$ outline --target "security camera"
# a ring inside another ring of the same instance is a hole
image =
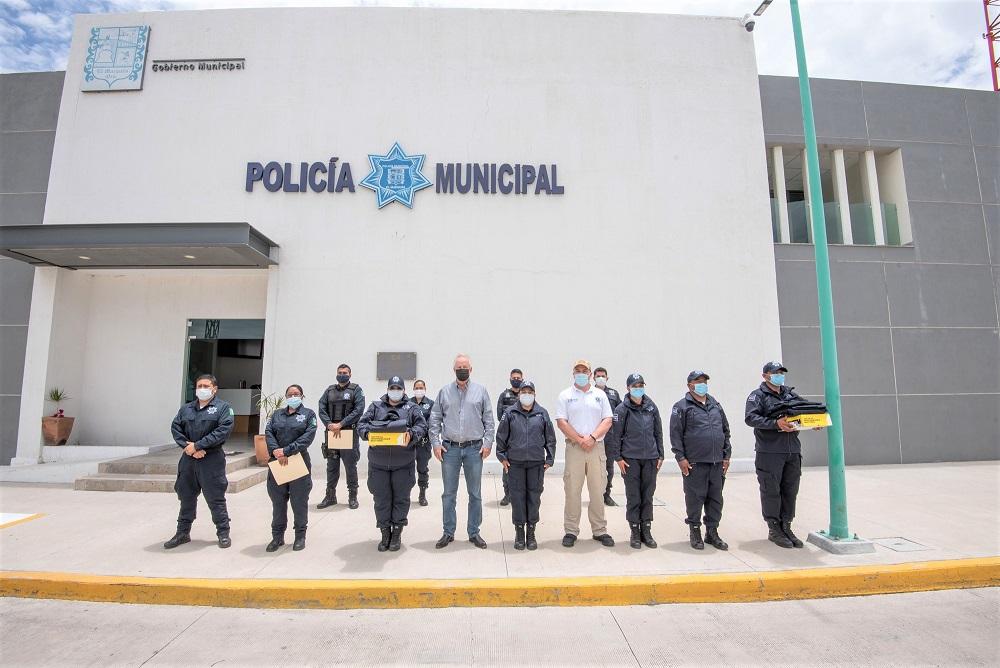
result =
[[[740,20],[740,24],[745,28],[747,32],[753,32],[755,25],[755,20],[754,16],[748,13],[743,16]]]

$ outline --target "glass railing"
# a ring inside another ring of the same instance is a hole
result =
[[[808,214],[808,208],[805,201],[788,202],[789,230],[790,228],[791,243],[808,243],[812,242],[811,235],[810,221]]]
[[[781,243],[780,232],[780,224],[778,210],[778,202],[776,198],[770,198],[771,217],[772,227],[772,235],[774,243]]]
[[[850,208],[851,228],[854,245],[875,245],[875,238],[871,206],[867,203],[851,203]],[[808,203],[804,201],[788,202],[789,229],[791,238],[790,243],[806,244],[812,242],[810,217]],[[886,246],[901,246],[897,206],[891,203],[881,203],[884,237]],[[844,244],[839,205],[835,202],[825,202],[824,206],[828,243],[833,244]],[[777,198],[771,198],[772,237],[777,244],[781,238]]]
[[[899,225],[897,208],[896,204],[884,203],[881,205],[883,222],[885,242],[887,246],[902,246]]]

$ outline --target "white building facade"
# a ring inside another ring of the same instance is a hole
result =
[[[262,347],[231,360],[255,360],[264,394],[300,383],[311,406],[333,380],[337,363],[348,361],[370,400],[385,392],[376,363],[378,353],[399,353],[415,367],[406,375],[426,379],[432,393],[452,379],[451,362],[459,351],[472,356],[474,380],[486,384],[495,400],[513,366],[537,383],[540,404],[552,409],[558,392],[570,384],[573,360],[584,357],[611,370],[611,385],[621,390],[627,373],[638,370],[663,410],[683,394],[687,371],[703,367],[734,426],[734,457],[751,457],[752,433],[742,425],[743,398],[758,383],[762,362],[780,358],[781,348],[765,142],[752,38],[735,19],[606,13],[381,9],[280,9],[78,16],[65,78],[42,226],[125,224],[138,240],[125,256],[89,254],[87,243],[63,248],[73,262],[36,261],[15,462],[38,461],[45,391],[55,385],[68,391],[67,413],[77,417],[71,444],[148,445],[170,442],[169,426],[190,381],[193,329],[205,322],[263,321]],[[83,91],[93,28],[149,27],[140,90]],[[221,223],[248,223],[258,259],[244,263],[206,241]],[[203,231],[172,245],[142,232],[166,224]]]

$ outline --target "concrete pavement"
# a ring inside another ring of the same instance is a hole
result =
[[[769,665],[996,666],[1000,661],[1000,589],[993,588],[836,599],[759,603],[576,608],[459,608],[428,610],[265,610],[10,599],[0,599],[4,639],[0,646],[0,664],[12,666],[166,666],[493,665],[554,666]]]
[[[457,541],[442,551],[433,547],[441,533],[440,470],[432,465],[431,506],[412,506],[401,552],[378,554],[371,497],[363,487],[360,509],[352,511],[343,504],[318,512],[313,505],[323,496],[323,473],[318,465],[311,503],[307,549],[294,554],[288,546],[271,555],[263,550],[270,537],[270,503],[263,484],[229,497],[233,548],[218,550],[207,508],[201,502],[190,544],[168,552],[160,546],[174,532],[177,498],[168,494],[75,491],[66,487],[0,484],[0,511],[44,516],[0,531],[0,568],[15,570],[191,578],[497,578],[720,573],[899,563],[1000,555],[1000,533],[997,529],[999,463],[983,463],[850,467],[847,473],[851,529],[864,538],[881,539],[874,555],[832,556],[811,545],[795,550],[783,550],[766,541],[754,475],[730,473],[721,534],[730,544],[730,552],[692,550],[687,544],[680,476],[671,470],[660,472],[654,526],[659,549],[629,549],[624,507],[608,508],[609,530],[619,543],[609,550],[590,540],[586,525],[576,548],[561,548],[563,497],[561,476],[547,477],[538,534],[540,547],[536,552],[513,551],[510,510],[497,504],[502,493],[499,476],[485,476],[483,537],[491,544],[481,551],[464,540],[466,496],[460,487]],[[827,526],[826,469],[808,469],[804,472],[795,526],[801,535]],[[620,479],[616,478],[616,498],[623,504]]]

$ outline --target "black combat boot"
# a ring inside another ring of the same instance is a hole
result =
[[[640,550],[642,543],[641,529],[639,523],[630,523],[631,532],[630,541],[629,543],[631,548]]]
[[[781,523],[782,531],[795,548],[803,548],[803,543],[792,531],[790,521],[785,521]]]
[[[643,544],[650,548],[657,548],[657,544],[651,534],[651,522],[647,521],[642,523],[641,528],[641,539]]]
[[[381,533],[381,540],[379,543],[377,548],[379,552],[383,552],[388,550],[390,545],[391,537],[391,532],[392,532],[390,527],[384,527],[380,529]]]
[[[285,544],[284,539],[282,535],[274,535],[272,539],[265,549],[269,553],[277,551],[277,549]]]
[[[527,527],[526,536],[526,546],[528,550],[536,550],[538,546],[535,535],[535,524],[528,523]]]
[[[702,538],[700,526],[696,525],[691,525],[689,528],[690,544],[692,548],[699,550],[704,550],[704,542]]]
[[[510,498],[508,493],[505,493],[499,503],[501,507],[502,506],[508,506],[510,503]]]
[[[391,530],[390,537],[390,541],[388,547],[389,551],[398,551],[401,547],[401,534],[403,529],[403,525],[394,525]]]
[[[298,530],[295,535],[295,539],[293,543],[293,551],[302,551],[305,547],[305,531],[298,532]]]
[[[428,504],[426,493],[427,487],[420,487],[419,493],[419,497],[418,502],[420,506],[427,506]]]
[[[515,531],[514,548],[517,550],[524,550],[526,546],[525,537],[525,528],[523,524],[517,524],[515,527]]]
[[[724,551],[728,550],[728,544],[719,536],[717,527],[709,527],[706,529],[705,542],[719,550]]]
[[[604,493],[603,499],[605,506],[614,507],[618,505],[613,499],[609,491]]]
[[[336,490],[328,488],[325,496],[321,502],[317,505],[317,509],[323,509],[332,506],[337,505]]]
[[[177,547],[180,545],[190,542],[190,536],[188,532],[177,531],[174,536],[163,544],[164,549],[172,549]]]
[[[232,543],[229,532],[228,530],[222,532],[218,534],[218,546],[223,549],[228,548],[232,545]]]
[[[780,523],[776,521],[768,521],[768,540],[783,548],[793,548],[793,542],[787,537],[783,531]]]
[[[349,490],[349,494],[348,505],[349,509],[358,509],[359,505],[357,493],[357,489],[352,489],[354,490]]]

